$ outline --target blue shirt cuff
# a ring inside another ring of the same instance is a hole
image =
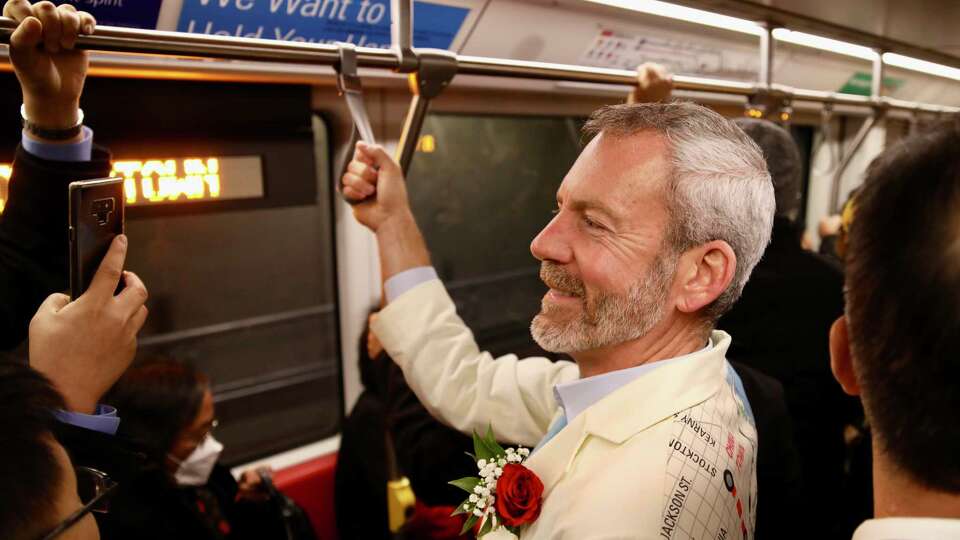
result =
[[[117,410],[113,407],[100,404],[92,415],[61,410],[54,411],[55,417],[60,421],[74,426],[99,432],[110,435],[115,435],[119,427],[120,419],[117,414]]]
[[[92,160],[93,140],[93,130],[83,125],[82,130],[82,140],[77,142],[61,143],[41,141],[32,137],[24,130],[22,134],[21,144],[27,152],[39,158],[52,161],[77,162],[88,161]]]
[[[433,266],[423,266],[409,269],[399,273],[391,277],[384,283],[384,287],[387,303],[393,302],[397,298],[406,292],[421,284],[439,278]]]

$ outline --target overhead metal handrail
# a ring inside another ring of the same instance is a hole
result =
[[[332,44],[305,43],[226,36],[189,34],[174,32],[100,26],[95,35],[78,37],[77,46],[86,50],[171,56],[328,65],[333,67],[339,60],[338,46]],[[635,71],[461,55],[457,58],[458,74],[621,85],[635,85],[636,75]],[[878,100],[860,96],[800,89],[774,84],[771,88],[794,100],[841,104],[930,113],[960,113],[960,107],[943,106],[883,98]],[[759,86],[755,83],[676,75],[673,79],[676,89],[748,96],[755,93]],[[396,70],[401,67],[395,50],[357,47],[357,67]],[[0,16],[0,42],[7,43],[17,23],[11,19]]]

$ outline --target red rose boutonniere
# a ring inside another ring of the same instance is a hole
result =
[[[469,493],[468,498],[458,507],[454,514],[470,514],[462,530],[461,535],[479,523],[478,539],[486,536],[489,540],[503,538],[515,538],[521,527],[535,521],[539,516],[542,504],[543,483],[530,469],[522,465],[523,460],[529,456],[530,451],[524,447],[503,449],[496,441],[489,427],[485,436],[473,435],[475,455],[470,455],[475,459],[479,472],[479,477],[466,477],[449,483]]]

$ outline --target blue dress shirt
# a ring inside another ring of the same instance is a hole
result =
[[[54,415],[59,421],[79,427],[111,435],[115,435],[118,429],[120,421],[115,408],[107,405],[100,404],[92,415],[61,410],[55,411]]]
[[[69,162],[90,161],[92,157],[93,141],[93,130],[83,125],[82,130],[82,138],[79,142],[60,143],[41,141],[31,137],[24,129],[22,133],[21,144],[25,151],[39,158],[54,161],[65,161]]]

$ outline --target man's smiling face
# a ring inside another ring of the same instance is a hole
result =
[[[676,257],[672,250],[664,248],[669,217],[665,190],[669,173],[668,150],[663,138],[655,132],[645,131],[630,136],[613,137],[600,134],[587,146],[569,172],[557,193],[558,209],[554,218],[532,242],[530,251],[542,262],[541,278],[550,289],[544,297],[540,313],[533,320],[532,332],[538,343],[547,350],[570,353],[597,349],[629,341],[645,335],[667,312]]]

